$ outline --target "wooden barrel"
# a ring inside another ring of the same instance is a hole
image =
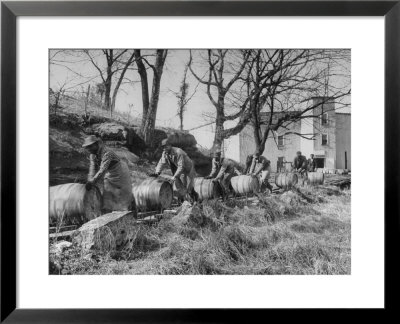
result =
[[[275,183],[279,188],[288,189],[296,185],[298,181],[298,177],[297,174],[293,173],[280,173],[276,175],[275,179]]]
[[[199,196],[199,200],[204,200],[218,198],[222,195],[222,189],[219,183],[218,182],[214,182],[210,179],[204,179],[203,177],[199,177],[194,179],[194,189],[198,195]]]
[[[137,210],[144,211],[157,210],[169,208],[171,205],[173,196],[173,192],[172,185],[167,181],[162,180],[157,178],[150,178],[152,179],[147,179],[140,183],[132,185],[132,191],[136,204]]]
[[[247,175],[242,175],[238,176],[232,177],[231,182],[232,187],[236,194],[245,194],[254,193],[259,191],[260,184],[258,178]]]
[[[293,168],[292,163],[290,162],[286,162],[285,165],[285,171],[287,172],[291,172]]]
[[[315,172],[308,172],[308,184],[313,186],[316,185],[322,185],[324,182],[324,175],[323,173]]]
[[[50,224],[53,224],[57,226],[72,225],[80,225],[101,215],[101,211],[102,199],[100,191],[95,187],[88,191],[86,189],[84,184],[72,183],[50,187],[49,201],[50,199],[49,208],[49,214]]]
[[[185,188],[182,183],[183,182],[176,182],[176,181],[172,184],[173,194],[173,198],[175,198],[179,200],[184,200],[186,196],[187,192],[186,186]],[[163,181],[166,181],[170,183],[172,176],[167,174],[163,174],[157,178]]]

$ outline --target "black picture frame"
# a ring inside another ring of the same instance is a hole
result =
[[[17,132],[16,115],[16,19],[20,16],[385,16],[385,185],[385,310],[396,309],[394,289],[398,286],[398,269],[392,265],[398,257],[398,248],[400,204],[400,194],[398,186],[400,181],[399,166],[400,147],[399,142],[400,115],[399,111],[400,95],[400,2],[396,1],[175,1],[84,2],[26,2],[22,1],[14,2],[6,1],[1,3],[1,322],[10,323],[75,323],[98,322],[104,323],[115,322],[121,323],[130,322],[230,322],[238,318],[237,310],[216,310],[206,313],[200,310],[151,310],[107,309],[97,310],[79,309],[16,309],[16,178],[16,136]],[[372,156],[366,151],[366,163],[370,163],[373,169],[373,160],[381,157]],[[371,170],[382,175],[382,170]],[[371,183],[371,190],[376,190]],[[257,312],[248,310],[243,312]]]

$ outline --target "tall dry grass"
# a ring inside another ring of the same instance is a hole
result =
[[[93,254],[85,257],[82,267],[76,260],[84,256],[76,256],[70,268],[68,259],[64,265],[67,273],[73,274],[256,274],[351,274],[351,241],[350,192],[330,188],[310,189],[304,188],[299,191],[287,192],[281,195],[260,197],[260,202],[254,206],[251,202],[233,201],[226,203],[218,201],[208,201],[200,205],[199,211],[206,221],[201,225],[178,225],[170,219],[165,219],[155,226],[138,225],[134,236],[127,247],[121,252],[104,255]],[[87,266],[91,261],[94,266]]]

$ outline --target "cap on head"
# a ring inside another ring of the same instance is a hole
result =
[[[168,139],[163,139],[161,142],[160,146],[163,147],[169,146],[170,145]]]
[[[301,155],[301,151],[297,151],[296,155],[297,153],[297,155]]]
[[[89,135],[91,136],[86,137],[82,146],[83,148],[84,146],[84,148],[89,146],[93,144],[98,142],[99,140],[100,139],[93,135]]]

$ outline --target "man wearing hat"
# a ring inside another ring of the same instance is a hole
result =
[[[252,156],[252,162],[251,166],[247,172],[247,174],[256,177],[260,177],[260,180],[261,188],[264,184],[272,193],[272,187],[269,183],[269,179],[271,174],[271,167],[270,162],[267,158],[263,156],[257,151]]]
[[[102,141],[94,135],[86,137],[82,146],[90,155],[90,165],[88,179],[86,186],[86,190],[91,190],[95,185],[101,189],[103,196],[103,212],[107,212],[127,210],[132,210],[134,207],[134,200],[131,189],[130,173],[126,163],[122,161],[113,151],[105,147]]]
[[[244,173],[247,174],[251,173],[250,172],[251,167],[253,162],[253,156],[254,155],[250,154],[246,157],[246,160],[245,165],[246,165]]]
[[[241,176],[241,172],[237,169],[234,161],[230,159],[226,158],[221,158],[221,151],[216,151],[213,153],[212,168],[211,172],[209,176],[205,177],[205,179],[212,179],[219,182],[223,189],[224,198],[228,198],[228,197],[231,192],[230,182],[232,177],[236,174]]]
[[[296,157],[294,158],[294,162],[293,164],[294,170],[300,173],[302,177],[306,176],[307,174],[307,160],[305,156],[304,157],[300,151],[299,150],[296,154]]]
[[[308,160],[308,171],[311,172],[315,172],[316,168],[316,161],[314,157],[314,154],[310,154],[310,158]]]
[[[156,176],[160,175],[163,168],[168,165],[170,168],[173,175],[172,179],[171,179],[174,183],[176,188],[183,191],[183,196],[189,195],[194,201],[198,201],[198,196],[194,189],[194,181],[196,174],[193,161],[189,157],[182,149],[176,147],[172,147],[168,141],[168,139],[164,139],[161,143],[161,147],[163,150],[161,158],[158,163],[156,168],[156,172],[150,176]]]

